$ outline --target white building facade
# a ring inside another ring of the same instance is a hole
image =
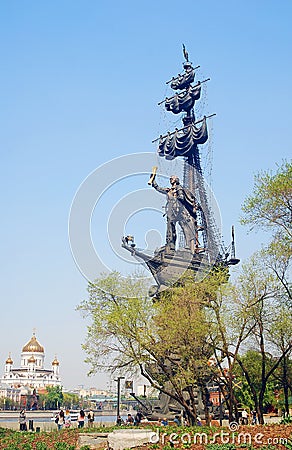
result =
[[[14,367],[13,361],[10,356],[7,359],[5,364],[4,373],[0,381],[1,386],[18,387],[26,386],[33,389],[44,388],[47,386],[61,386],[61,380],[59,372],[59,362],[55,356],[50,369],[46,369],[44,365],[45,355],[44,348],[37,340],[34,333],[29,342],[22,347],[21,358],[21,363],[19,368]]]

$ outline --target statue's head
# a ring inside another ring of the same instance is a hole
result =
[[[170,181],[171,185],[179,184],[179,179],[176,175],[172,175],[170,178]]]

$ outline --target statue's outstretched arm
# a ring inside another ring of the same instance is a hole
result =
[[[169,192],[169,188],[165,188],[161,187],[157,184],[155,180],[152,183],[152,187],[156,188],[154,189],[163,194],[167,194]]]
[[[154,166],[152,169],[152,174],[151,172],[150,178],[148,182],[148,185],[150,185],[155,188],[158,192],[165,194],[167,194],[169,190],[169,188],[165,188],[161,187],[156,183],[155,178],[156,180],[157,166]]]

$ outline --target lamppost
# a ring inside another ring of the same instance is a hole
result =
[[[120,415],[120,381],[126,377],[119,376],[121,377],[119,377],[115,380],[113,380],[117,382],[117,421]]]

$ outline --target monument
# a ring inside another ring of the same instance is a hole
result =
[[[235,255],[234,230],[232,226],[232,237],[231,250],[227,251],[222,242],[218,226],[214,218],[214,213],[210,199],[210,193],[204,179],[201,163],[200,146],[206,143],[208,139],[207,119],[216,114],[197,119],[195,115],[195,102],[199,100],[201,96],[202,83],[209,82],[209,78],[193,84],[198,66],[194,68],[184,47],[183,46],[184,59],[183,72],[167,82],[176,93],[160,102],[167,111],[176,114],[182,113],[182,126],[152,141],[158,143],[158,158],[162,158],[168,161],[179,159],[183,161],[183,178],[181,183],[177,174],[171,175],[169,179],[170,186],[162,187],[156,182],[158,167],[154,166],[148,184],[158,192],[166,197],[165,215],[166,219],[166,232],[165,245],[155,250],[151,256],[147,253],[137,248],[133,236],[127,236],[122,239],[122,246],[149,269],[157,284],[150,289],[150,294],[154,299],[159,300],[162,291],[170,288],[188,270],[192,275],[194,282],[199,282],[208,272],[217,267],[224,267],[228,274],[228,266],[238,264],[239,260]],[[144,414],[152,418],[156,418],[162,415],[172,417],[181,411],[181,406],[167,395],[160,392],[158,405],[152,405],[146,400],[142,401],[132,394],[141,404]],[[197,388],[196,393],[197,408],[200,415],[204,416],[204,408],[201,389]],[[156,379],[160,368],[154,365],[145,368],[151,378]],[[213,411],[215,418],[217,413]]]
[[[227,266],[236,264],[240,261],[235,257],[234,232],[232,227],[232,236],[231,253],[227,252],[223,245],[221,238],[208,197],[207,188],[204,180],[199,146],[207,142],[208,136],[207,119],[215,115],[205,116],[197,120],[195,113],[195,102],[201,98],[202,83],[209,82],[209,78],[193,84],[198,67],[193,67],[184,46],[184,55],[183,72],[166,83],[176,92],[170,97],[164,99],[160,104],[164,104],[166,110],[176,115],[182,112],[182,126],[152,141],[158,143],[157,155],[168,161],[178,158],[183,160],[183,176],[182,185],[176,174],[170,176],[170,187],[160,187],[156,181],[158,167],[153,168],[148,184],[167,197],[165,213],[167,220],[166,240],[165,245],[154,251],[152,257],[136,247],[133,236],[125,236],[122,241],[122,246],[136,258],[146,264],[157,284],[151,288],[150,295],[159,298],[159,293],[181,277],[188,268],[194,275],[194,280],[198,280],[215,266]]]

